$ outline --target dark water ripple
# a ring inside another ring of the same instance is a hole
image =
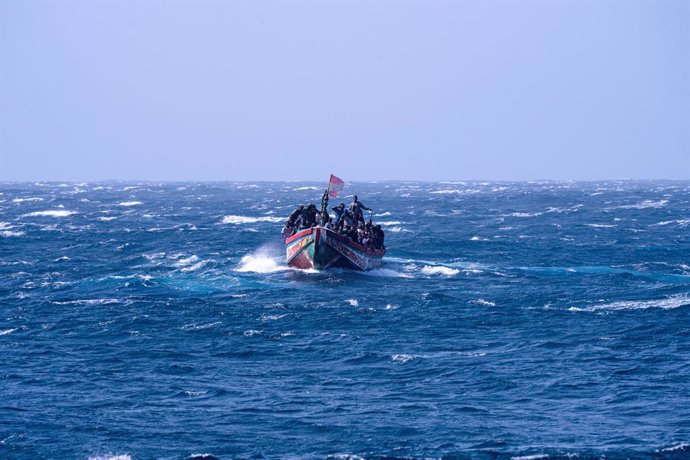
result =
[[[0,458],[204,459],[219,458],[477,458],[481,459],[604,458],[689,459],[690,453],[690,182],[390,183],[348,185],[381,215],[390,249],[383,268],[367,274],[347,272],[312,273],[288,270],[277,237],[282,219],[298,202],[317,201],[321,184],[297,183],[30,183],[0,184]]]

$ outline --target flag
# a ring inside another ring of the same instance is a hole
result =
[[[344,181],[336,176],[332,175],[330,177],[328,189],[328,193],[331,198],[336,198],[343,189],[344,187]]]

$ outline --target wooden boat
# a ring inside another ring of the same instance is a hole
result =
[[[366,271],[380,267],[385,249],[378,250],[367,248],[325,227],[318,226],[299,231],[285,240],[287,262],[289,266],[301,269],[311,269],[322,270],[332,267],[341,267]]]

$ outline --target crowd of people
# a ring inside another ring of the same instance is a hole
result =
[[[366,222],[364,216],[364,211],[373,211],[359,201],[357,196],[355,195],[351,204],[347,208],[343,202],[331,209],[335,215],[331,217],[326,209],[319,211],[314,204],[301,205],[291,213],[282,231],[283,238],[288,238],[299,231],[320,225],[336,232],[340,235],[350,239],[367,248],[376,249],[384,249],[384,232],[379,225],[373,225],[371,218]]]

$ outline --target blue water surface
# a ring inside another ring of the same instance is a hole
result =
[[[385,229],[388,251],[382,268],[368,273],[295,271],[286,266],[279,234],[285,216],[299,203],[319,202],[323,183],[102,183],[0,183],[0,458],[152,459],[221,458],[497,458],[690,458],[690,182],[348,183],[346,190],[377,211],[375,218]]]

